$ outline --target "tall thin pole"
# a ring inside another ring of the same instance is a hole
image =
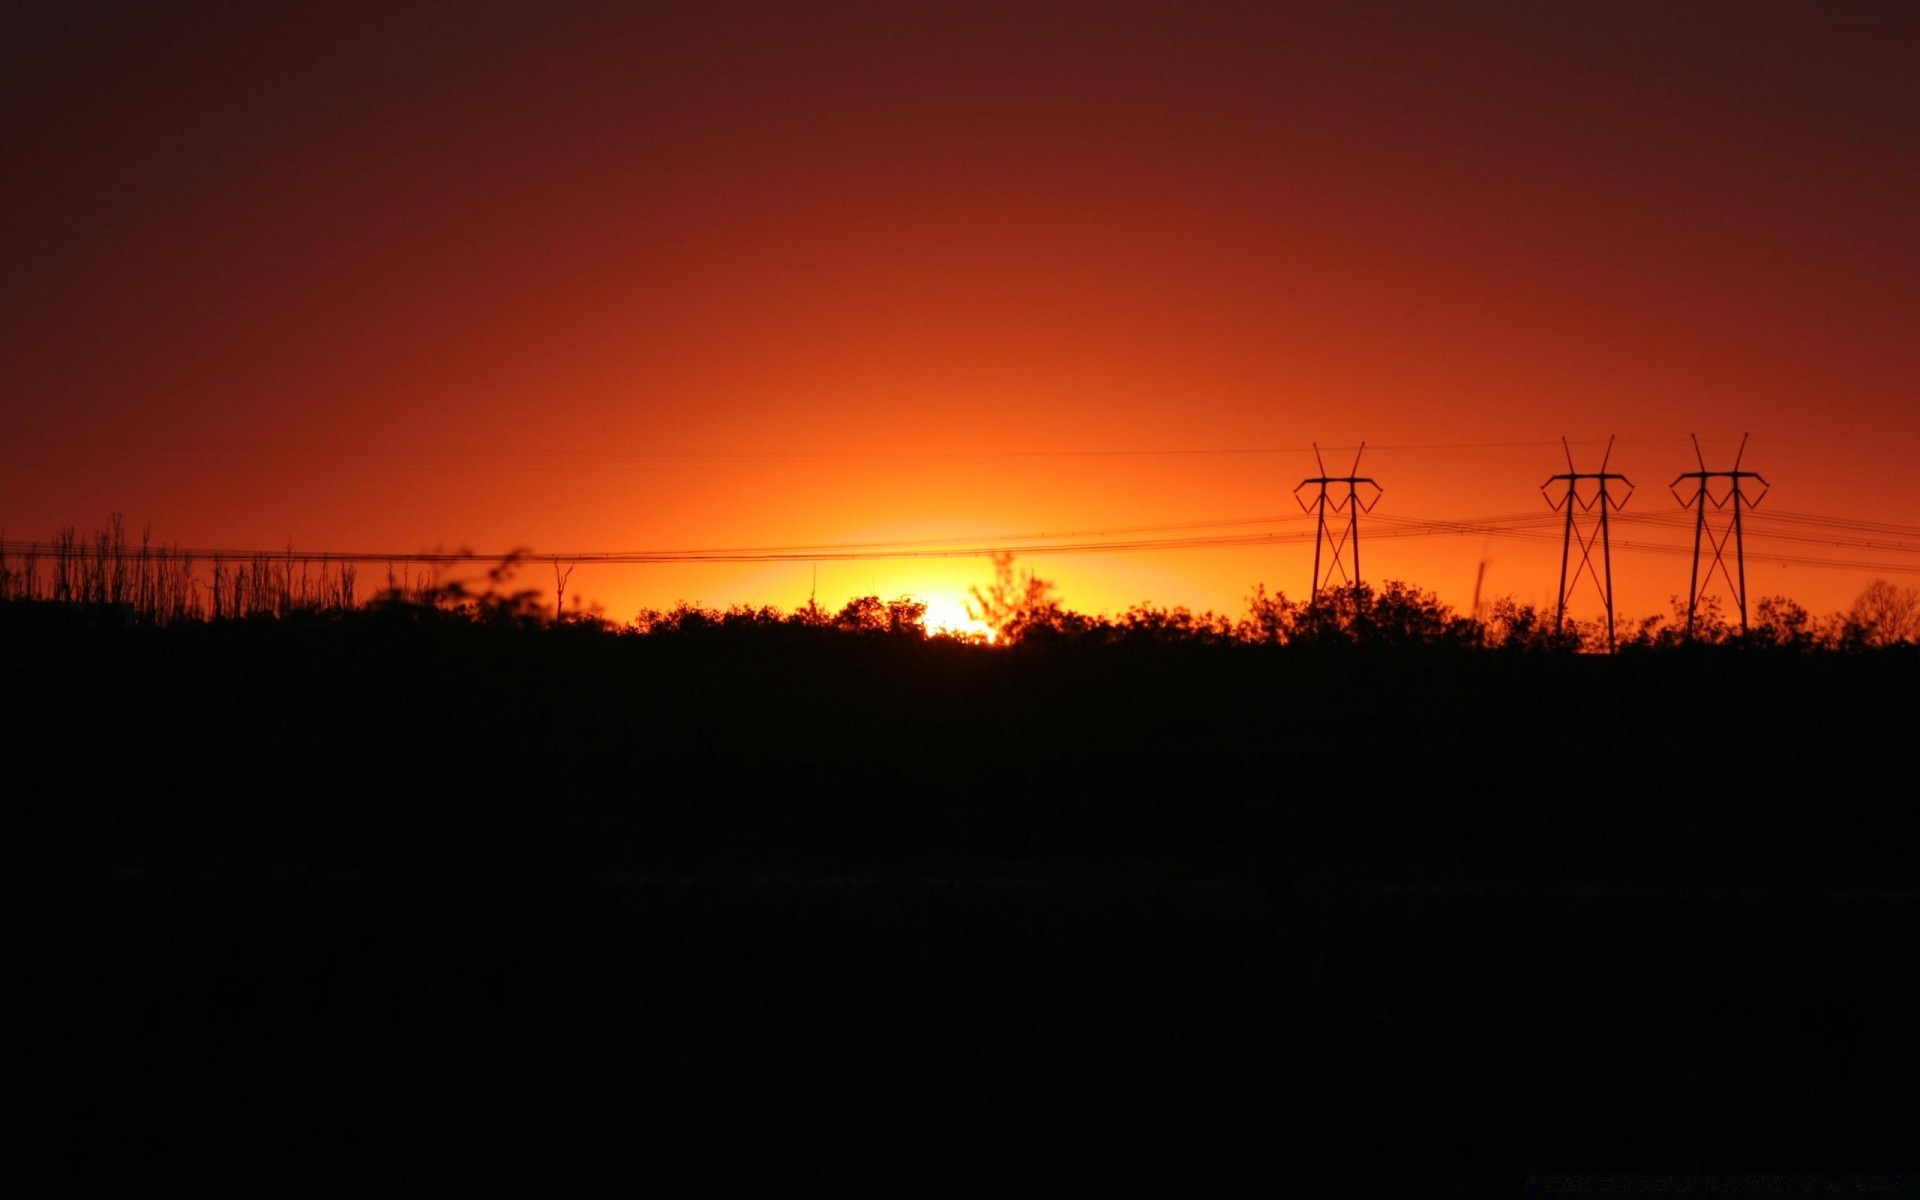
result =
[[[1606,468],[1610,458],[1613,441],[1611,436],[1598,478],[1600,535],[1604,576],[1604,587],[1608,642],[1610,651],[1615,645],[1615,607],[1613,601],[1609,528],[1608,475]]]
[[[1565,511],[1565,520],[1563,528],[1563,549],[1561,561],[1555,629],[1559,631],[1563,625],[1568,591],[1567,586],[1567,574],[1574,533],[1574,516],[1575,508],[1572,482],[1568,486],[1568,494],[1563,504]],[[1569,473],[1572,468],[1569,450]]]

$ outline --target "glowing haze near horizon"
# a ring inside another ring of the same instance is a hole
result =
[[[48,5],[14,15],[4,54],[4,442],[0,526],[11,540],[100,527],[113,512],[180,546],[402,552],[461,547],[546,553],[1005,539],[1294,514],[1297,482],[1354,465],[1385,487],[1374,515],[1427,522],[1549,513],[1539,485],[1574,464],[1631,478],[1630,516],[1681,513],[1667,486],[1704,448],[1708,470],[1743,465],[1768,479],[1748,551],[1843,559],[1848,567],[1749,561],[1749,591],[1836,611],[1875,576],[1915,583],[1920,537],[1888,531],[1878,549],[1764,541],[1773,511],[1916,527],[1920,278],[1920,9],[1909,4],[1751,3],[1222,5]],[[984,558],[926,558],[581,567],[568,588],[623,620],[643,606],[838,603],[861,593],[956,598],[991,574]],[[1252,585],[1304,595],[1314,554],[1311,538],[1247,547],[1029,557],[1073,609],[1114,612],[1140,600],[1238,613]],[[1560,543],[1489,535],[1378,537],[1362,522],[1363,575],[1414,583],[1465,609],[1475,592],[1553,602]],[[1660,613],[1689,583],[1685,554],[1615,550],[1617,604],[1624,616]],[[1620,525],[1615,537],[1690,549],[1690,529]]]

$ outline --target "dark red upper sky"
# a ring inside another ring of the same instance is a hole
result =
[[[1920,9],[1910,4],[490,5],[48,5],[16,16],[0,64],[6,162],[0,382],[6,397],[0,524],[9,539],[98,526],[112,511],[186,546],[401,551],[450,546],[552,552],[1007,538],[1287,515],[1318,443],[1341,474],[1363,439],[1383,521],[1473,523],[1468,535],[1381,524],[1364,573],[1422,584],[1464,607],[1483,560],[1487,592],[1550,603],[1557,587],[1558,531],[1532,541],[1487,518],[1548,513],[1540,481],[1602,457],[1638,485],[1625,516],[1685,518],[1665,485],[1695,465],[1690,434],[1723,470],[1749,432],[1745,463],[1774,485],[1751,523],[1751,590],[1833,610],[1873,576],[1920,567],[1915,313],[1920,311]],[[575,580],[621,618],[642,604],[831,601],[866,591],[958,594],[988,573],[980,559],[883,559],[587,570]],[[1226,548],[1035,559],[1073,606],[1095,611],[1143,600],[1236,610],[1254,581],[1297,595],[1309,584],[1312,539]],[[1622,610],[1651,614],[1687,587],[1689,528],[1622,523],[1616,565]],[[1843,523],[1823,545],[1792,514],[1907,527],[1880,534]]]

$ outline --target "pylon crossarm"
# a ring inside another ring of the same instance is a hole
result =
[[[1770,486],[1764,479],[1755,474],[1753,477],[1760,480],[1762,486],[1759,494],[1745,500],[1746,506],[1750,510],[1756,507],[1770,490]]]

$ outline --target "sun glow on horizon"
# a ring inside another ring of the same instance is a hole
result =
[[[923,623],[929,635],[944,635],[962,637],[983,637],[988,641],[994,641],[994,632],[988,625],[974,617],[968,611],[966,605],[949,595],[935,593],[916,597],[927,605]]]

